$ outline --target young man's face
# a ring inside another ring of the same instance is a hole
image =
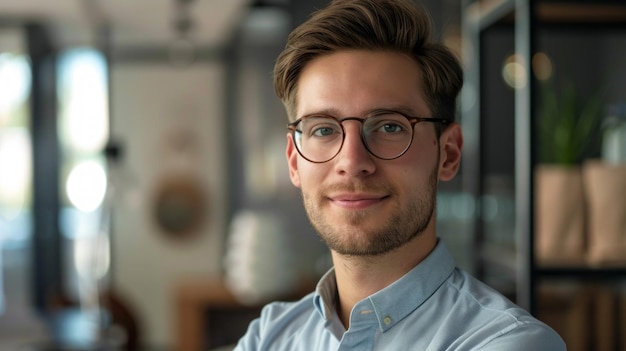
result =
[[[305,207],[311,222],[330,248],[340,254],[364,256],[386,253],[410,241],[420,234],[434,235],[434,208],[438,180],[449,180],[456,173],[462,140],[458,125],[450,126],[442,136],[440,144],[436,135],[434,124],[425,122],[415,125],[413,142],[405,154],[394,160],[382,160],[369,153],[360,138],[360,121],[348,120],[343,122],[346,138],[337,156],[325,163],[311,163],[299,155],[290,135],[288,135],[287,155],[291,180],[294,185],[301,188]],[[365,116],[377,110],[396,110],[410,116],[433,117],[426,103],[422,89],[422,73],[413,58],[397,53],[357,50],[338,52],[316,58],[305,66],[298,81],[297,118],[313,114],[331,115],[338,118]]]

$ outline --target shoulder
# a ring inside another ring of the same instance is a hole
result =
[[[512,351],[534,350],[541,351],[566,351],[566,346],[563,340],[555,331],[545,324],[536,320],[527,319],[522,319],[495,335],[484,343],[480,350],[485,351],[507,350]]]
[[[286,345],[292,340],[294,335],[298,335],[310,333],[313,329],[323,324],[321,315],[315,310],[313,299],[314,299],[314,293],[310,293],[298,301],[292,302],[273,302],[264,306],[259,317],[249,324],[247,332],[239,341],[236,350],[262,350],[274,348],[275,349],[289,349]]]
[[[265,326],[270,325],[270,326],[277,323],[284,323],[288,322],[291,323],[295,320],[303,318],[308,318],[313,311],[314,313],[314,293],[309,293],[298,301],[290,302],[281,302],[281,301],[269,303],[263,307],[259,320],[261,324]]]
[[[462,338],[474,339],[473,343],[481,350],[565,350],[565,345],[562,339],[554,330],[522,308],[512,302],[500,293],[462,270],[456,269],[445,283],[438,299],[438,303],[449,304],[449,312],[455,315],[464,336]]]

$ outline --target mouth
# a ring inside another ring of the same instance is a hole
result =
[[[386,200],[390,195],[373,194],[353,193],[342,193],[340,194],[334,194],[328,197],[329,201],[334,205],[341,208],[355,210],[368,208],[379,204]]]

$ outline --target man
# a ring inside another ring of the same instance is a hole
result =
[[[237,346],[236,350],[565,350],[565,344],[554,331],[488,287],[457,268],[449,252],[436,235],[435,202],[438,182],[452,179],[458,171],[463,141],[461,128],[455,121],[456,99],[463,82],[461,67],[454,55],[430,38],[431,26],[428,14],[408,0],[346,0],[334,1],[292,32],[275,66],[275,88],[289,115],[286,152],[291,182],[301,189],[305,207],[311,223],[331,250],[334,268],[321,279],[315,292],[294,303],[274,303],[266,306]]]

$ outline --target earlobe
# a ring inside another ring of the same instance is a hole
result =
[[[459,123],[454,123],[447,128],[440,137],[440,154],[439,175],[439,179],[443,181],[451,180],[458,172],[460,165],[463,142],[463,136]]]
[[[296,149],[290,134],[288,132],[287,136],[286,157],[288,162],[289,172],[290,179],[293,185],[300,188],[300,182],[298,170],[298,163],[297,165],[298,157],[298,152]]]

